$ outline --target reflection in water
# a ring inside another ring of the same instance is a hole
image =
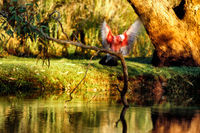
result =
[[[155,128],[153,129],[152,133],[200,133],[200,125],[199,127],[200,119],[200,112],[195,112],[195,110],[189,110],[191,111],[185,110],[187,111],[177,110],[173,110],[163,113],[153,113],[152,115],[152,119]]]
[[[129,108],[125,106],[124,106],[122,110],[120,115],[120,119],[116,122],[116,127],[117,127],[119,122],[121,121],[122,125],[122,129],[123,127],[122,132],[123,133],[127,133],[127,123],[125,118],[126,110]]]
[[[13,133],[17,132],[22,133],[35,133],[39,132],[44,133],[55,133],[59,132],[68,133],[122,133],[120,132],[129,133],[199,133],[200,113],[196,110],[190,111],[190,110],[183,112],[178,111],[174,111],[152,110],[151,108],[137,107],[123,108],[121,113],[121,105],[88,104],[90,105],[78,103],[72,103],[65,106],[63,103],[33,100],[31,101],[15,101],[11,102],[5,101],[0,100],[0,133]],[[120,116],[120,121],[116,128],[116,123],[119,119]]]

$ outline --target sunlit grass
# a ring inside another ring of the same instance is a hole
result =
[[[9,57],[7,58],[0,58],[0,77],[1,87],[0,91],[2,95],[15,95],[33,97],[43,96],[44,97],[49,97],[53,95],[57,98],[65,96],[79,83],[84,76],[89,62],[89,60],[85,59],[73,59],[73,60],[61,58],[62,59],[51,59],[51,66],[48,68],[47,66],[43,66],[41,61],[36,65],[36,59],[32,58],[27,58]],[[112,84],[119,84],[117,77],[122,76],[121,66],[113,67],[109,67],[98,64],[99,59],[91,60],[91,65],[89,69],[88,73],[85,79],[75,92],[75,95],[83,97],[87,99],[90,98],[98,93],[105,95],[103,92],[110,91]],[[189,75],[194,77],[200,75],[200,69],[191,67],[164,67],[162,68],[154,67],[149,63],[151,59],[137,58],[132,59],[127,59],[127,63],[129,75],[129,77],[136,78],[139,76],[150,75],[157,76],[161,76],[169,80],[178,77],[176,76],[182,77]],[[186,81],[189,83],[191,81]]]

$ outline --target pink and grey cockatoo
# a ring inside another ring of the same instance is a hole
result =
[[[113,34],[110,28],[105,21],[104,21],[102,25],[101,30],[102,41],[103,47],[109,50],[111,50],[115,52],[120,52],[124,55],[128,55],[130,52],[133,46],[133,44],[136,39],[136,37],[142,24],[142,23],[139,18],[130,26],[131,27],[122,34],[115,36]],[[109,54],[106,55],[106,56],[101,59],[99,63],[103,65],[117,66],[117,58]]]

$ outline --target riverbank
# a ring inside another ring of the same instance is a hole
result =
[[[20,98],[39,98],[68,100],[70,91],[74,89],[84,76],[88,66],[89,60],[83,59],[51,59],[51,64],[49,68],[46,65],[42,66],[42,62],[41,60],[37,63],[36,59],[30,58],[6,57],[8,58],[0,58],[0,92],[1,96],[12,96]],[[200,100],[199,96],[200,92],[199,84],[200,76],[200,68],[188,67],[168,67],[158,68],[154,67],[150,64],[150,59],[146,58],[135,58],[133,59],[127,59],[127,63],[129,74],[129,89],[127,95],[128,100],[132,103],[142,105],[149,105],[167,103],[172,103],[180,105],[189,105],[191,104],[200,105]],[[73,94],[73,100],[83,100],[88,102],[101,101],[120,102],[119,94],[115,88],[116,85],[123,87],[123,80],[121,70],[121,66],[113,67],[108,67],[98,64],[99,59],[91,60],[91,65],[89,68],[86,78],[76,89]]]

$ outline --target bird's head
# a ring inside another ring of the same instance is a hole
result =
[[[118,43],[122,43],[125,38],[124,35],[119,35],[117,36],[116,37],[116,42]]]

